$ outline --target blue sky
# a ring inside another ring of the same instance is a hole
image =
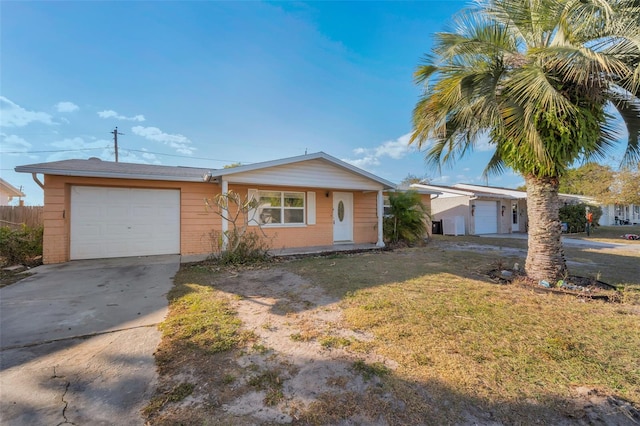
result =
[[[433,34],[446,28],[447,20],[467,3],[456,1],[389,2],[110,2],[2,2],[0,9],[1,26],[0,125],[0,177],[25,190],[27,204],[42,204],[42,192],[28,175],[14,173],[14,166],[72,158],[100,157],[104,160],[114,160],[112,129],[119,127],[119,161],[218,168],[233,162],[250,163],[322,151],[397,183],[409,174],[428,177],[433,183],[484,182],[480,175],[491,153],[480,149],[442,172],[425,166],[423,154],[407,146],[412,110],[421,91],[411,80],[414,69],[431,46]],[[515,187],[523,180],[509,172],[489,180],[492,185]]]

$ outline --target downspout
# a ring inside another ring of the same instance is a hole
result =
[[[36,184],[44,190],[44,185],[39,179],[37,176],[37,173],[32,173],[32,177]]]
[[[377,225],[378,225],[377,229],[378,233],[376,247],[386,247],[383,238],[383,223],[384,205],[383,190],[379,190],[377,194],[377,217],[378,221]]]
[[[221,228],[222,234],[222,251],[226,251],[228,247],[229,238],[228,237],[228,231],[229,227],[228,218],[228,198],[226,203],[227,208],[223,209],[222,212]],[[221,176],[222,194],[225,199],[228,193],[228,182]]]

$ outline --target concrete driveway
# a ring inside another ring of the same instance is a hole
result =
[[[82,425],[143,424],[140,412],[154,391],[157,378],[153,354],[160,340],[160,334],[156,326],[165,317],[167,310],[166,294],[172,286],[172,279],[179,267],[180,256],[154,256],[150,257],[79,261],[56,265],[46,265],[34,269],[35,275],[0,290],[0,425],[20,425],[33,424],[50,425],[69,424]]]

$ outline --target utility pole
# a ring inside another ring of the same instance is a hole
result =
[[[118,135],[125,135],[122,133],[118,132],[118,128],[116,126],[112,133],[114,137],[115,157],[115,162],[118,162]]]

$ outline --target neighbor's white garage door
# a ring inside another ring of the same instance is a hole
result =
[[[475,201],[475,212],[474,216],[475,224],[475,234],[479,235],[482,234],[486,234],[497,233],[497,225],[498,219],[497,214],[497,203],[493,201]]]
[[[84,259],[169,254],[178,254],[180,250],[180,190],[135,189],[123,188],[73,186],[71,190],[70,235],[70,259]]]

